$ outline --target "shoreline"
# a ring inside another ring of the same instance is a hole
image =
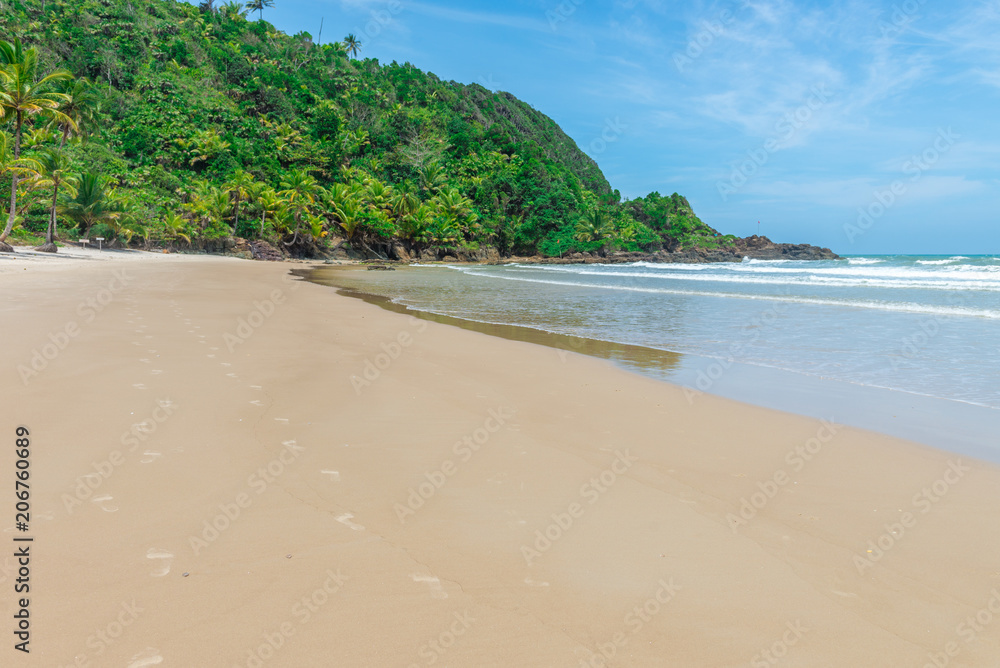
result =
[[[322,273],[357,270],[357,265],[330,267],[319,265],[306,270],[292,272],[306,279],[389,311],[506,339],[548,346],[566,353],[574,352],[613,362],[622,369],[661,381],[682,389],[689,401],[704,393],[805,417],[832,419],[837,422],[1000,464],[1000,450],[995,443],[995,425],[1000,416],[1000,411],[989,406],[861,383],[853,383],[772,367],[729,361],[719,358],[564,334],[517,324],[500,324],[425,311],[394,302],[392,298],[338,285],[335,280],[324,280]],[[703,387],[706,372],[725,364],[724,372]]]
[[[745,665],[782,653],[782,665],[922,665],[945,651],[969,665],[983,665],[1000,652],[996,633],[962,634],[964,620],[989,607],[999,583],[1000,532],[989,509],[1000,503],[1000,468],[906,441],[706,395],[690,406],[679,388],[622,370],[605,361],[402,316],[288,275],[288,265],[155,255],[137,262],[26,262],[1,273],[8,382],[0,386],[9,434],[17,423],[31,426],[34,520],[32,665],[73,664],[277,666],[456,666]],[[81,329],[25,386],[16,369],[71,320]],[[107,302],[90,322],[77,310],[90,299]],[[87,642],[117,622],[113,643]],[[12,447],[0,454],[1,470],[13,471]],[[124,270],[127,285],[109,287],[114,272]]]

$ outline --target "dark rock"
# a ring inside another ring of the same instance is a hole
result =
[[[13,253],[15,249],[10,245],[5,242],[0,242],[0,252]]]
[[[411,258],[410,254],[402,244],[397,242],[392,245],[392,254],[395,259],[405,262],[410,262]]]
[[[261,240],[257,240],[248,243],[253,259],[265,261],[280,261],[284,259],[283,253],[268,242]]]

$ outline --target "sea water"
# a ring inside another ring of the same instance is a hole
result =
[[[976,450],[1000,448],[1000,262],[998,256],[867,256],[825,261],[745,260],[740,263],[687,264],[455,265],[418,266],[395,272],[354,272],[340,285],[387,297],[412,309],[486,323],[514,324],[557,333],[681,353],[682,362],[661,377],[691,388],[801,413],[823,416],[825,401],[848,421],[941,446]],[[866,412],[880,414],[875,425],[859,414]],[[801,406],[801,393],[815,395],[809,406]],[[892,417],[910,427],[891,428]],[[864,405],[875,401],[882,409]]]

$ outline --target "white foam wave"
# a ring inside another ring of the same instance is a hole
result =
[[[483,274],[492,278],[522,282],[655,294],[674,294],[691,296],[770,301],[852,308],[858,308],[935,315],[1000,319],[1000,310],[969,308],[954,306],[943,306],[905,302],[889,302],[870,300],[835,299],[795,296],[751,294],[654,288],[552,280],[536,279],[509,275]],[[459,271],[468,272],[467,267],[456,267]]]
[[[590,277],[626,278],[761,285],[785,285],[901,289],[944,290],[975,290],[993,292],[1000,292],[1000,276],[993,272],[982,272],[970,271],[959,273],[896,271],[862,271],[853,272],[848,268],[807,271],[801,270],[785,270],[774,272],[680,272],[657,270],[654,266],[645,271],[633,271],[639,265],[624,265],[619,268],[606,265],[538,265],[518,267],[522,270],[565,274]]]
[[[884,259],[874,258],[856,257],[858,258],[847,258],[849,265],[870,265],[883,263]]]

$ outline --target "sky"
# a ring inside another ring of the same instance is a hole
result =
[[[629,199],[655,191],[685,195],[701,219],[727,235],[763,234],[776,241],[826,246],[841,254],[1000,254],[1000,1],[935,3],[921,0],[817,2],[773,0],[718,2],[669,2],[657,0],[508,0],[504,2],[405,0],[276,0],[263,17],[290,35],[304,30],[325,43],[354,33],[362,43],[361,56],[412,64],[441,78],[509,92],[554,119],[599,165],[612,185]]]

